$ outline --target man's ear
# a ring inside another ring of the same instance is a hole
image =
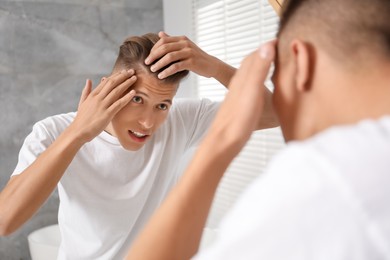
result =
[[[291,42],[290,47],[291,56],[295,65],[296,70],[295,71],[296,75],[295,76],[295,84],[298,91],[302,92],[306,91],[310,91],[312,86],[311,82],[312,80],[313,67],[314,53],[311,48],[310,44],[297,39],[296,39]]]

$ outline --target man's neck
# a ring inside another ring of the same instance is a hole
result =
[[[329,59],[328,60],[322,59],[323,62],[318,63],[314,75],[312,83],[312,89],[305,94],[304,92],[299,98],[294,127],[291,131],[292,135],[292,139],[299,140],[305,139],[333,126],[354,124],[365,119],[377,119],[390,114],[390,86],[389,82],[390,68],[390,64],[383,64],[354,70],[346,69],[338,64]]]
[[[384,67],[363,71],[355,73],[341,73],[337,76],[332,78],[332,84],[326,83],[327,95],[323,115],[327,120],[321,128],[332,125],[349,124],[353,124],[365,119],[377,119],[386,115],[390,115],[390,86],[388,78],[390,74],[390,69],[386,70]]]

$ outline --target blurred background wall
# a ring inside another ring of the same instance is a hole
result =
[[[50,115],[76,110],[80,94],[87,78],[92,79],[95,87],[102,76],[109,74],[115,61],[118,47],[127,36],[159,31],[163,29],[162,0],[20,0],[8,1],[0,0],[0,169],[0,191],[5,186],[17,162],[18,153],[24,139],[30,131],[34,123]],[[30,259],[26,235],[37,229],[57,222],[58,196],[55,192],[40,211],[18,231],[7,237],[0,237],[0,259],[15,260]]]

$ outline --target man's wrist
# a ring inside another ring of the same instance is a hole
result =
[[[210,153],[209,155],[217,161],[223,158],[225,160],[233,160],[237,155],[240,151],[247,141],[247,139],[236,136],[232,136],[224,131],[220,132],[221,131],[214,131],[213,129],[209,129],[211,130],[204,140],[201,146],[203,149],[209,151]]]
[[[68,144],[69,145],[77,147],[81,147],[82,146],[87,142],[89,141],[87,136],[81,131],[79,131],[72,125],[70,125],[63,133],[62,135],[64,139]]]
[[[212,77],[214,78],[226,87],[228,87],[229,84],[231,79],[233,76],[236,70],[235,68],[224,62],[215,57],[212,58],[214,58],[213,65],[213,73]]]

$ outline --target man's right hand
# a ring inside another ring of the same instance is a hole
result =
[[[122,108],[128,104],[135,95],[135,91],[128,92],[129,88],[135,83],[137,79],[133,69],[126,71],[124,70],[109,77],[103,79],[97,87],[93,91],[91,81],[87,80],[80,99],[77,115],[70,127],[84,143],[90,141],[104,130],[113,118]]]

